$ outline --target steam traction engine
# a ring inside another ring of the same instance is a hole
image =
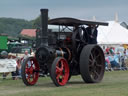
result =
[[[36,52],[35,53],[35,57],[29,57],[25,59],[22,65],[21,73],[22,75],[22,79],[25,85],[34,85],[37,81],[40,73],[44,74],[45,75],[50,74],[50,76],[53,82],[56,86],[62,86],[66,84],[71,77],[72,76],[81,74],[82,77],[85,83],[96,83],[101,81],[104,75],[105,67],[104,53],[103,52],[99,45],[95,44],[89,44],[88,40],[89,40],[88,36],[88,32],[86,30],[85,26],[93,25],[95,26],[102,25],[106,26],[109,24],[103,22],[85,21],[81,20],[72,18],[57,18],[49,20],[48,19],[48,9],[41,9],[41,18],[42,26],[41,30],[37,30],[38,35],[37,42],[38,47]],[[52,32],[48,31],[48,24],[51,25],[58,25],[59,27],[59,32]]]

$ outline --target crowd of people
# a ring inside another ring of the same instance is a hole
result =
[[[19,58],[19,57],[14,56],[10,53],[11,54],[6,54],[6,58],[11,59],[15,59],[17,64],[16,67],[16,71],[11,72],[11,74],[12,76],[13,81],[14,80],[18,80],[17,79],[21,78],[21,65],[26,58],[30,56],[30,55],[27,50],[25,51],[23,56]],[[7,73],[3,73],[3,79],[6,79],[7,76],[10,72],[5,72]],[[32,55],[33,55],[33,54],[32,53]]]
[[[116,70],[127,70],[127,66],[126,61],[128,58],[127,53],[126,55],[126,50],[123,51],[123,53],[117,52],[116,54],[115,49],[116,48],[112,47],[108,48],[110,47],[106,48],[105,53],[105,69],[109,71]]]

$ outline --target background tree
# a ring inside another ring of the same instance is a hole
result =
[[[32,28],[36,29],[41,27],[41,21],[40,14],[37,18],[29,22],[33,23],[32,24]]]
[[[11,36],[15,36],[15,37],[19,35],[22,29],[31,29],[32,27],[32,23],[29,21],[22,19],[7,18],[0,18],[0,33],[3,33]]]
[[[40,14],[36,19],[29,21],[22,19],[8,18],[0,18],[0,35],[2,33],[7,34],[7,35],[16,37],[20,35],[20,33],[22,30],[23,29],[33,29],[31,28],[36,29],[41,27],[41,23]]]
[[[37,28],[41,28],[41,17],[40,19],[41,15],[40,14],[37,18],[31,21],[32,25],[32,28],[37,29]],[[49,17],[48,18],[49,20]]]

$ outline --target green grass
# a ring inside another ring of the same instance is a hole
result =
[[[23,80],[14,80],[8,79],[4,80],[0,79],[0,96],[128,96],[128,71],[114,71],[112,72],[107,72],[105,73],[103,81],[100,83],[92,84],[88,84],[84,83],[80,76],[73,76],[69,82],[69,83],[64,86],[60,87],[57,87],[54,85],[49,77],[42,78],[42,77],[40,78],[35,86],[25,86],[22,81]]]

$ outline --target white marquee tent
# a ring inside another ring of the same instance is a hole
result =
[[[99,26],[98,29],[98,43],[101,44],[128,44],[128,30],[123,27],[117,22],[113,21],[109,21],[108,24],[109,22],[109,26]]]

